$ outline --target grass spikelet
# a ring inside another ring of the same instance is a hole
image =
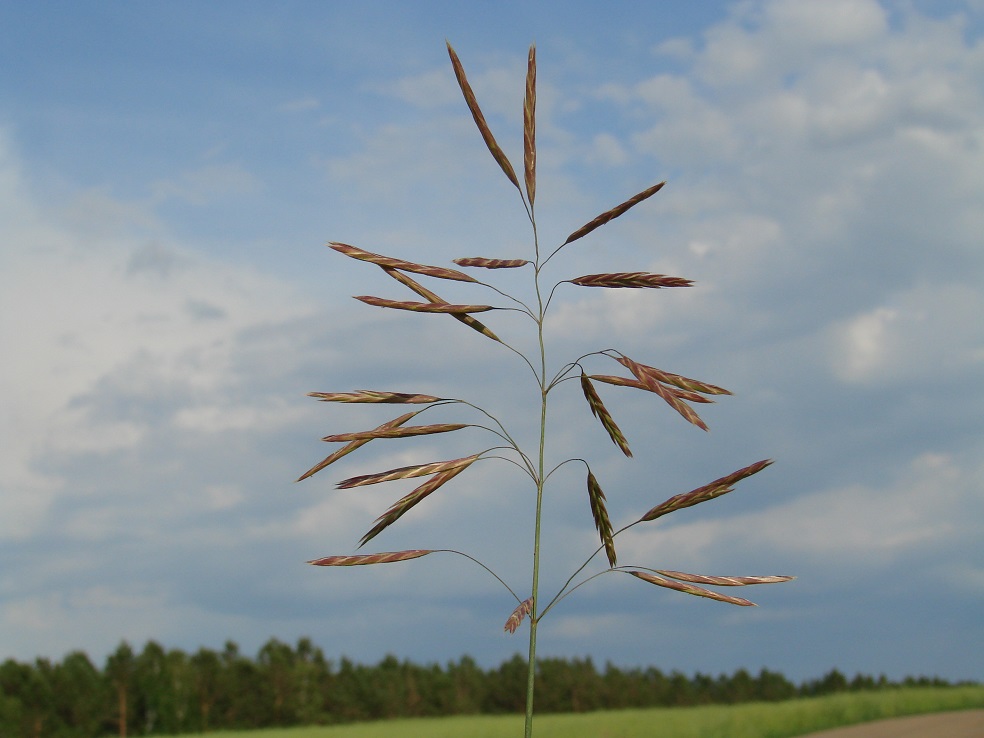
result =
[[[440,401],[442,398],[421,394],[414,394],[369,390],[359,390],[351,393],[332,393],[312,392],[307,395],[324,402],[365,403],[416,404],[427,404]]]
[[[796,577],[779,575],[771,576],[723,576],[697,575],[667,570],[656,570],[656,572],[665,576],[685,582],[719,586],[744,586],[760,584],[779,583],[791,581]]]
[[[682,278],[643,272],[622,272],[620,273],[610,273],[586,275],[570,280],[572,284],[589,287],[622,288],[651,288],[688,287],[694,284],[692,280]]]
[[[385,552],[363,555],[339,555],[326,557],[306,562],[312,565],[319,566],[355,566],[382,563],[391,563],[419,558],[433,552],[432,550],[406,550],[395,552]]]
[[[566,240],[562,246],[579,239],[601,226],[618,217],[635,205],[650,197],[661,189],[667,183],[663,181],[643,191],[617,206],[601,214],[571,234]]]
[[[593,386],[588,376],[583,371],[580,379],[582,391],[592,412],[600,421],[612,440],[627,457],[632,457],[632,453],[624,436],[605,406]]]
[[[423,265],[391,257],[375,254],[347,244],[336,242],[329,242],[329,247],[352,258],[372,263],[385,268],[399,269],[432,277],[456,281],[473,282],[478,281],[468,275],[456,270],[440,267]]]
[[[613,537],[613,528],[605,504],[605,496],[597,480],[589,469],[587,480],[587,485],[591,510],[600,538],[605,550],[610,567],[614,568],[616,564],[616,552]]]
[[[425,476],[446,471],[460,467],[466,467],[479,458],[478,454],[467,457],[445,461],[431,462],[426,464],[406,466],[378,473],[358,476],[341,481],[337,485],[337,489],[345,489],[401,479]]]
[[[405,274],[396,269],[384,268],[386,273],[432,303],[439,304],[447,304],[444,300]],[[501,342],[499,338],[482,323],[470,315],[459,313],[450,313],[453,317],[471,328],[496,341]]]
[[[388,511],[378,518],[376,523],[371,530],[364,535],[359,544],[359,548],[376,536],[416,505],[441,486],[464,470],[467,466],[460,466],[435,475],[391,506]]]
[[[522,190],[514,170],[508,159],[497,143],[486,121],[466,76],[464,69],[456,53],[448,42],[447,47],[455,75],[467,105],[488,149],[504,173],[522,194]]]
[[[645,373],[657,381],[684,389],[710,395],[733,395],[730,391],[718,386],[661,370],[644,365],[639,364],[640,369]]]
[[[516,268],[532,263],[524,259],[495,259],[480,257],[466,257],[464,258],[457,258],[452,261],[460,266],[467,267],[477,267],[491,269]]]
[[[468,424],[433,424],[427,425],[404,427],[382,427],[371,430],[331,435],[325,437],[321,440],[328,442],[340,442],[370,440],[381,438],[399,438],[450,432],[465,428]]]
[[[354,296],[357,300],[373,306],[411,311],[415,312],[453,314],[463,314],[493,310],[493,306],[485,305],[472,305],[441,303],[424,303],[405,301],[398,301],[372,296],[363,295],[361,296]]]
[[[645,572],[633,570],[629,573],[652,584],[693,595],[740,606],[757,606],[752,602],[746,599],[723,594],[687,583],[667,579]]]
[[[504,630],[512,634],[516,631],[526,616],[532,612],[533,598],[531,597],[521,603],[514,610],[507,620],[504,626]]]
[[[617,386],[622,386],[651,391],[648,385],[637,380],[611,375],[590,375],[589,378],[593,380]],[[680,399],[689,402],[694,402],[706,404],[715,402],[697,393],[667,385],[665,389],[673,394]]]
[[[352,441],[342,448],[337,450],[321,461],[299,477],[296,481],[301,481],[320,471],[341,458],[369,442],[370,439]],[[421,411],[409,413],[387,422],[379,426],[375,430],[380,430],[396,428],[402,425],[412,418]]]
[[[638,522],[651,521],[677,510],[695,505],[731,492],[736,483],[760,471],[771,464],[772,460],[762,460],[734,472],[696,489],[670,498],[664,502],[648,511]]]
[[[694,410],[676,395],[646,371],[649,367],[638,363],[623,355],[616,359],[630,370],[644,387],[646,389],[657,394],[684,418],[689,422],[705,431],[709,428]]]
[[[536,54],[535,45],[531,45],[528,54],[528,67],[524,105],[524,167],[525,181],[529,204],[532,209],[535,197],[536,159],[535,130],[536,84]]]

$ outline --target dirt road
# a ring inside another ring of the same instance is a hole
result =
[[[967,710],[963,711],[950,712],[891,719],[867,723],[809,734],[801,738],[984,738],[984,710]]]

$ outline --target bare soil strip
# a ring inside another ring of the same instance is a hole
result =
[[[984,738],[984,710],[965,710],[890,719],[813,733],[800,738]]]

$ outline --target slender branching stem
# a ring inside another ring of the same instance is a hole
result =
[[[444,552],[456,554],[464,557],[477,564],[484,569],[504,586],[517,601],[519,603],[523,602],[520,598],[505,581],[484,563],[472,556],[466,553],[452,549],[436,549],[432,552],[437,553]]]
[[[539,247],[535,220],[530,209],[530,218],[533,230],[536,259],[534,281],[539,313],[537,322],[540,359],[539,381],[541,405],[538,453],[538,464],[532,582],[528,665],[525,728],[525,738],[531,738],[533,734],[533,714],[536,662],[536,640],[539,618],[538,597],[542,507],[545,479],[545,460],[548,387],[546,383],[546,352],[544,338],[544,330],[545,306],[540,288]]]

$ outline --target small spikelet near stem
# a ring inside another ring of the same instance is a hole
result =
[[[594,388],[588,376],[582,371],[580,380],[582,390],[592,412],[600,421],[612,440],[628,458],[633,456],[626,439],[613,419]]]
[[[589,470],[587,480],[590,505],[595,524],[606,552],[607,559],[611,567],[616,567],[616,552],[613,537],[613,528],[605,504],[605,496],[599,484],[593,474]]]
[[[686,583],[663,578],[647,572],[633,570],[628,572],[643,580],[656,585],[693,595],[740,606],[757,606],[752,602],[746,599],[727,595]]]
[[[760,584],[779,583],[791,581],[796,577],[779,575],[771,576],[721,576],[697,575],[667,570],[656,570],[656,572],[665,576],[682,581],[698,584],[721,586],[744,586]]]
[[[648,522],[680,509],[686,508],[731,492],[734,484],[760,471],[774,462],[770,460],[762,460],[734,472],[696,489],[670,498],[664,502],[648,511],[638,522]]]
[[[384,268],[390,268],[422,274],[433,277],[457,281],[476,282],[477,280],[459,271],[442,267],[422,265],[391,257],[375,254],[347,244],[336,242],[329,242],[329,247],[352,258],[372,263]]]
[[[385,272],[394,279],[400,282],[422,297],[435,304],[447,304],[444,300],[399,270],[384,267]],[[499,338],[482,323],[470,315],[462,313],[450,313],[453,317],[471,328],[496,341],[501,342]]]
[[[419,558],[433,552],[433,550],[407,550],[395,552],[385,552],[363,555],[336,555],[310,561],[306,563],[318,566],[350,566],[367,565],[381,563],[391,563]]]
[[[531,209],[534,203],[536,184],[535,110],[536,104],[536,54],[535,45],[530,45],[528,57],[528,67],[524,105],[524,172],[528,199]]]
[[[571,234],[566,240],[563,245],[567,244],[579,239],[601,226],[618,217],[635,205],[650,197],[661,189],[667,183],[663,181],[643,191],[617,206],[603,213]]]
[[[301,481],[320,471],[336,461],[372,440],[367,438],[363,440],[354,440],[342,448],[334,452],[299,477],[297,481]],[[402,425],[412,418],[421,411],[408,413],[395,419],[378,426],[375,430],[383,430],[396,428]]]
[[[508,178],[522,194],[522,190],[514,170],[510,162],[496,142],[492,133],[477,102],[476,98],[468,81],[463,67],[456,53],[448,42],[447,47],[455,75],[467,105],[488,149]]]
[[[427,404],[440,401],[442,398],[421,394],[412,394],[370,390],[358,390],[350,393],[332,393],[312,392],[307,395],[324,402],[365,403],[419,404]]]
[[[377,524],[368,532],[364,535],[359,544],[359,548],[376,536],[416,505],[441,486],[464,470],[467,466],[460,466],[435,475],[391,506],[388,511],[377,519]]]
[[[343,480],[337,484],[337,489],[345,489],[401,479],[425,476],[442,472],[459,467],[466,467],[478,459],[478,454],[467,457],[456,459],[402,467],[374,474],[363,475]]]
[[[643,272],[621,272],[586,275],[570,280],[572,284],[589,287],[620,288],[651,288],[688,287],[693,285],[693,281],[682,278]]]
[[[516,631],[524,619],[532,610],[533,598],[531,597],[521,603],[514,610],[507,620],[504,626],[504,630],[512,634]]]

